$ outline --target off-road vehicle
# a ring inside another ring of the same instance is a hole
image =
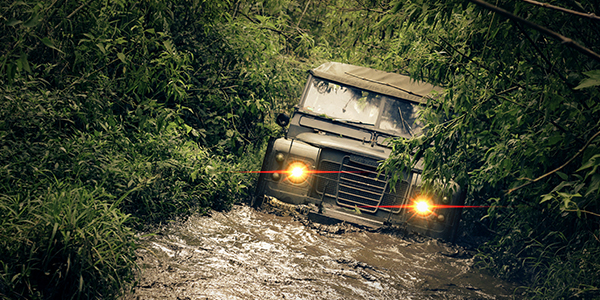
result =
[[[390,138],[415,138],[421,134],[424,126],[418,119],[418,113],[437,87],[427,83],[414,81],[408,76],[340,63],[330,62],[311,70],[302,97],[291,118],[283,114],[278,116],[277,123],[284,128],[289,125],[284,137],[272,138],[268,145],[252,204],[259,207],[266,198],[293,205],[300,205],[309,209],[308,216],[315,220],[330,223],[343,222],[372,227],[395,224],[429,236],[452,240],[456,233],[461,211],[460,207],[464,202],[465,193],[458,187],[453,194],[439,195],[421,195],[421,164],[417,165],[392,187],[389,179],[377,169],[380,163],[389,157],[391,150],[388,143]]]

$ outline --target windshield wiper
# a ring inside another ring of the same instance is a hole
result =
[[[348,123],[354,124],[358,124],[365,125],[373,126],[376,124],[363,122],[362,121],[353,119],[333,119],[333,121]]]
[[[415,136],[413,135],[411,126],[409,124],[403,117],[401,109],[398,107],[399,114],[401,118],[402,122],[403,125],[411,137]]]

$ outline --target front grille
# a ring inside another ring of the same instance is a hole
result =
[[[402,209],[401,205],[407,204],[402,200],[406,198],[409,186],[408,181],[403,180],[396,182],[396,187],[393,193],[390,189],[391,185],[389,183],[385,193],[383,199],[380,206],[381,209],[393,212],[394,213],[399,213]]]
[[[393,192],[384,174],[378,177],[377,165],[377,161],[372,159],[353,155],[344,157],[342,162],[336,161],[329,159],[322,159],[319,163],[318,171],[324,171],[312,175],[315,177],[315,192],[317,197],[322,197],[324,192],[326,197],[335,198],[338,205],[351,208],[358,207],[365,212],[375,213],[379,209],[397,214],[403,210],[402,205],[407,204],[408,198],[410,177],[397,182]]]
[[[316,191],[321,195],[324,191],[328,197],[335,197],[337,192],[337,188],[339,177],[340,165],[341,164],[333,162],[326,160],[321,160],[318,170],[321,171],[326,171],[322,173],[319,173],[312,175],[318,178],[316,185]],[[327,172],[333,172],[331,173],[325,173]]]
[[[362,211],[374,213],[378,208],[382,200],[384,192],[387,186],[387,181],[384,175],[379,176],[375,166],[356,161],[347,156],[344,159],[341,168],[339,178],[339,187],[337,195],[337,201],[338,205],[354,208],[355,206],[360,208]]]

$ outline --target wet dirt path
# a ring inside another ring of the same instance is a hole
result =
[[[225,213],[214,212],[211,217],[191,216],[187,221],[166,226],[156,235],[144,238],[138,261],[142,269],[138,286],[133,294],[128,295],[123,299],[512,299],[512,292],[515,286],[484,274],[472,267],[474,261],[458,247],[430,239],[406,239],[391,235],[364,231],[350,228],[342,228],[345,233],[333,234],[320,230],[318,226],[306,226],[290,217],[283,217],[254,210],[246,206],[236,206],[232,211]]]

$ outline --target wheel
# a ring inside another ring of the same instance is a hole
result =
[[[445,236],[449,242],[454,242],[457,237],[458,237],[460,221],[462,214],[462,209],[460,206],[464,205],[468,189],[466,185],[465,187],[460,186],[457,192],[453,196],[452,205],[460,207],[459,208],[455,208],[453,212],[448,220],[448,226],[446,230]]]
[[[268,163],[268,159],[272,156],[273,146],[276,139],[275,137],[270,137],[268,144],[267,149],[264,156],[260,174],[258,178],[255,186],[256,186],[255,190],[251,198],[251,207],[257,208],[261,206],[263,202],[264,196],[264,191],[266,183],[265,178],[265,173],[261,172],[266,171]]]

